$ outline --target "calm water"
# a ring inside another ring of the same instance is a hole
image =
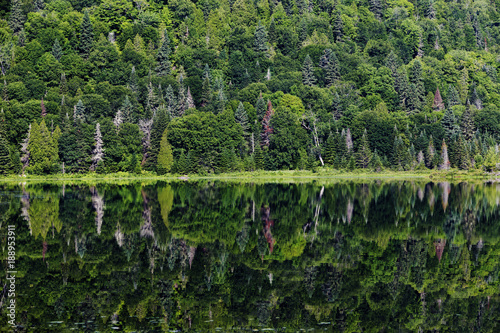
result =
[[[96,332],[126,331],[149,332],[186,331],[202,332],[269,331],[296,332],[300,330],[323,332],[498,332],[500,316],[500,185],[477,183],[431,183],[415,181],[385,182],[361,182],[270,184],[239,184],[212,182],[188,182],[112,185],[64,185],[32,184],[0,185],[0,211],[1,235],[7,235],[7,225],[16,225],[16,305],[16,322],[28,332]],[[7,328],[6,304],[8,298],[4,291],[0,327]],[[1,237],[2,258],[7,258],[7,238]],[[0,287],[6,283],[3,273]]]

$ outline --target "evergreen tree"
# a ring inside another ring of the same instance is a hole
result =
[[[473,105],[477,108],[476,109],[480,110],[483,108],[481,99],[480,98],[477,92],[476,87],[474,84],[472,91],[470,100],[472,105]]]
[[[88,11],[86,9],[80,28],[80,52],[84,58],[88,58],[93,48],[94,39],[94,35],[92,23],[91,23]]]
[[[9,173],[11,171],[12,165],[11,155],[7,140],[4,136],[4,132],[0,131],[0,175],[5,175]]]
[[[195,106],[193,98],[190,91],[190,87],[188,87],[187,93],[187,97],[186,102],[188,110],[189,109],[195,108],[197,106]]]
[[[435,167],[436,166],[434,163],[436,152],[433,142],[433,140],[432,136],[430,136],[429,143],[426,152],[425,158],[426,162],[426,166],[431,169]]]
[[[56,38],[53,45],[52,50],[52,54],[56,60],[57,59],[59,61],[63,54],[62,51],[62,49],[57,38]]]
[[[73,115],[75,123],[76,122],[85,122],[86,120],[85,108],[81,99],[80,99],[74,108],[74,115]]]
[[[22,169],[23,175],[25,170],[29,165],[30,155],[30,153],[28,147],[31,134],[31,123],[28,130],[27,135],[23,140],[21,144],[21,151],[23,155],[21,157]]]
[[[166,76],[171,74],[172,66],[171,62],[170,62],[169,58],[171,51],[170,45],[170,41],[167,34],[164,30],[164,39],[162,42],[157,55],[157,61],[156,72],[158,76]]]
[[[253,157],[255,168],[256,170],[260,170],[263,169],[264,165],[264,159],[262,150],[259,143],[258,142],[255,146],[255,151],[254,149]]]
[[[267,33],[265,27],[261,24],[260,20],[257,27],[255,31],[255,50],[258,52],[266,52],[267,50]]]
[[[151,131],[151,148],[150,159],[146,163],[150,169],[154,168],[157,164],[157,159],[163,134],[167,127],[169,119],[164,108],[160,108],[156,114],[153,120],[153,125]]]
[[[61,78],[59,87],[59,91],[62,96],[63,94],[63,96],[68,94],[68,87],[66,77],[64,71],[61,75]]]
[[[273,16],[271,19],[271,21],[269,27],[269,32],[268,34],[269,40],[271,43],[275,43],[277,38],[276,26],[275,21]]]
[[[187,99],[185,87],[183,82],[183,78],[182,73],[179,80],[179,86],[178,97],[177,106],[175,114],[176,117],[180,117],[185,114],[184,113],[187,108]]]
[[[444,108],[444,104],[440,93],[439,88],[437,88],[434,98],[433,104],[432,106],[434,110],[439,111],[443,110]]]
[[[235,113],[235,118],[236,122],[240,124],[242,128],[244,133],[248,134],[249,127],[248,118],[247,114],[244,107],[242,103],[240,102]]]
[[[450,166],[450,162],[448,156],[448,149],[444,139],[443,140],[441,150],[441,158],[442,164],[440,165],[440,169],[443,170],[449,170]]]
[[[348,127],[345,133],[345,140],[347,152],[347,154],[351,154],[353,150],[353,143],[351,133],[349,128]]]
[[[432,0],[430,0],[426,10],[426,17],[432,20],[436,18],[436,12],[434,6],[434,1]]]
[[[210,77],[209,72],[204,74],[203,78],[202,87],[201,106],[204,107],[211,103],[212,97],[211,81]]]
[[[99,163],[102,163],[104,155],[103,142],[99,123],[96,124],[96,129],[94,138],[95,142],[94,149],[92,155],[92,164],[90,168],[91,171],[96,171],[99,165]]]
[[[341,16],[340,11],[337,11],[335,15],[334,24],[334,29],[333,34],[334,32],[335,41],[338,42],[342,41],[343,33],[343,22]]]
[[[414,62],[413,66],[411,69],[410,81],[414,87],[412,87],[412,94],[414,94],[418,101],[418,106],[415,108],[419,110],[425,103],[425,92],[423,79],[422,72],[422,67],[421,63],[417,58]]]
[[[54,173],[58,168],[58,146],[56,142],[54,142],[53,136],[47,128],[44,120],[42,120],[40,124],[33,122],[30,134],[30,140],[28,144],[28,149],[30,153],[30,160],[29,171],[35,174]]]
[[[441,125],[443,128],[445,132],[445,138],[450,141],[451,140],[457,135],[458,135],[459,131],[458,125],[456,123],[456,119],[453,112],[449,107],[445,112],[444,116],[441,120]]]
[[[302,71],[303,81],[304,85],[312,86],[316,84],[316,79],[314,75],[314,66],[309,54],[308,54],[305,59],[303,64]]]
[[[25,19],[22,8],[22,1],[20,0],[11,0],[11,6],[9,20],[9,25],[12,29],[13,33],[17,35],[23,28],[24,24],[24,19]]]
[[[137,94],[138,92],[138,79],[136,71],[135,66],[133,66],[131,72],[129,79],[128,85],[131,90],[134,94]]]
[[[377,151],[375,150],[373,157],[371,161],[371,165],[373,169],[377,172],[378,172],[382,171],[383,165],[382,161]]]
[[[269,100],[268,99],[268,104],[267,111],[262,121],[262,122],[261,145],[268,146],[269,146],[270,142],[270,135],[273,131],[273,129],[271,126],[270,122],[274,112],[271,101]]]
[[[177,116],[176,112],[175,112],[178,108],[178,102],[175,96],[173,89],[171,85],[169,85],[166,90],[165,93],[165,100],[167,108],[167,109],[172,116]],[[158,90],[161,91],[161,89]]]
[[[325,164],[332,166],[335,165],[335,159],[336,155],[335,152],[336,144],[334,136],[331,133],[328,138],[326,143],[324,156],[325,160]]]
[[[456,154],[457,160],[457,165],[459,169],[464,170],[468,170],[470,167],[470,157],[466,142],[461,135],[460,135],[457,142],[457,150]]]
[[[336,121],[340,120],[343,114],[342,109],[340,97],[336,91],[333,95],[332,108],[333,119]]]
[[[227,102],[227,99],[222,88],[220,88],[216,97],[215,104],[214,106],[216,113],[220,113],[224,111],[225,106]]]
[[[366,129],[365,129],[359,145],[357,153],[357,157],[358,165],[362,168],[367,168],[370,164],[372,157],[372,153],[370,149],[369,144],[367,137],[367,133]]]
[[[457,90],[454,86],[450,84],[448,90],[448,107],[450,108],[455,105],[459,105],[460,103],[460,98]]]
[[[465,140],[471,140],[474,134],[474,124],[472,114],[470,108],[471,107],[467,107],[462,116],[461,126],[461,130],[463,137],[464,135]]]
[[[262,96],[262,92],[260,92],[259,97],[256,103],[255,108],[258,122],[259,121],[261,121],[266,113],[267,110],[265,101],[264,100]]]
[[[162,136],[160,144],[160,148],[157,160],[157,170],[159,174],[163,174],[168,173],[172,169],[173,163],[173,157],[172,148],[167,138],[167,130],[165,130]]]
[[[34,0],[33,9],[33,11],[38,12],[44,9],[45,5],[44,2],[44,0]]]
[[[381,1],[379,0],[370,0],[370,10],[374,15],[376,19],[380,21],[382,17],[382,10],[383,12]]]
[[[132,104],[129,99],[128,95],[127,95],[121,107],[122,116],[122,120],[123,122],[134,123],[136,122],[136,117],[134,112],[134,108]]]
[[[339,67],[338,60],[334,52],[330,49],[325,49],[323,54],[320,59],[320,67],[325,70],[325,83],[329,86],[340,80]]]

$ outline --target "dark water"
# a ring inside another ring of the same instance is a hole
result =
[[[278,331],[353,332],[498,332],[500,328],[500,242],[500,185],[483,183],[432,183],[413,181],[387,182],[356,182],[285,184],[244,184],[209,182],[193,182],[114,185],[0,185],[1,258],[7,258],[7,225],[16,225],[16,321],[20,332],[109,332],[114,331],[147,332],[189,331],[200,332]],[[9,328],[6,310],[7,294],[3,292],[0,327]],[[2,273],[1,286],[6,282]]]

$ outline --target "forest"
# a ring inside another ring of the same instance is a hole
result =
[[[318,168],[382,170],[476,169],[491,172],[500,169],[500,83],[497,69],[500,64],[500,14],[496,7],[500,1],[387,0],[66,0],[1,0],[0,5],[0,68],[3,84],[0,95],[0,174],[109,173],[200,174],[263,170],[314,170]]]
[[[500,271],[499,184],[406,181],[387,182],[373,180],[367,182],[339,181],[322,184],[315,183],[248,184],[213,182],[158,182],[110,184],[0,184],[0,224],[4,231],[7,225],[16,225],[17,310],[16,323],[20,332],[140,332],[240,332],[259,331],[294,332],[304,330],[310,332],[498,332],[500,324]],[[7,239],[0,238],[2,259],[7,257]],[[3,306],[0,326],[7,328],[7,317]]]

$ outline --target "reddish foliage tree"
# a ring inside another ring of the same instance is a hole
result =
[[[434,99],[433,106],[432,106],[434,110],[439,111],[443,110],[444,108],[444,104],[440,93],[439,88],[437,88]]]

